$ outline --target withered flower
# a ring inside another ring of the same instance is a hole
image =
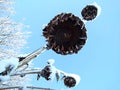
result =
[[[66,78],[65,76],[64,82],[65,86],[66,86],[70,88],[75,86],[76,85],[76,81],[73,77],[67,76]]]
[[[92,5],[87,5],[87,6],[83,8],[81,12],[83,19],[87,20],[87,21],[95,19],[95,18],[97,15],[98,10],[96,6]]]
[[[86,42],[87,37],[86,30],[85,26],[83,22],[80,18],[76,16],[71,13],[62,13],[60,14],[59,14],[53,18],[43,30],[43,35],[46,39],[47,43],[47,47],[50,49],[54,50],[56,53],[64,55],[75,53],[76,53],[83,47]]]

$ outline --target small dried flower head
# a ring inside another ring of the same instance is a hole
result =
[[[52,72],[51,73],[51,69],[50,66],[46,66],[46,67],[42,69],[41,73],[40,73],[42,77],[43,77],[47,80],[50,80],[50,76]]]
[[[88,21],[91,20],[95,19],[97,15],[98,11],[97,7],[94,5],[87,5],[87,6],[83,8],[81,12],[83,19]]]
[[[65,76],[64,82],[65,86],[69,87],[70,88],[75,86],[76,85],[76,81],[75,78],[68,76],[66,78]]]

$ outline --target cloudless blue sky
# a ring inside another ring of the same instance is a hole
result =
[[[34,66],[39,67],[43,67],[47,64],[46,63],[47,60],[52,58],[56,60],[55,65],[57,68],[69,73],[74,73],[80,75],[81,79],[81,81],[78,86],[75,87],[70,89],[66,88],[61,81],[57,83],[56,81],[51,82],[47,82],[47,81],[41,78],[39,81],[36,81],[36,75],[33,76],[35,77],[32,83],[33,85],[43,87],[47,87],[52,88],[56,90],[120,90],[120,37],[120,27],[119,23],[120,19],[120,4],[119,6],[120,1],[118,0],[111,1],[109,0],[15,0],[16,4],[15,5],[15,9],[16,13],[14,17],[14,19],[30,26],[29,31],[33,32],[32,33],[28,40],[28,44],[26,45],[30,48],[25,48],[23,49],[23,53],[29,53],[45,45],[46,44],[45,39],[42,35],[42,31],[43,25],[49,23],[50,20],[55,16],[63,12],[70,12],[81,18],[81,12],[82,8],[88,4],[95,2],[100,6],[101,6],[101,12],[100,16],[96,18],[96,20],[89,22],[86,23],[87,33],[88,37],[87,42],[84,47],[80,50],[78,54],[69,55],[65,56],[56,54],[54,51],[50,50],[46,51],[34,60]]]

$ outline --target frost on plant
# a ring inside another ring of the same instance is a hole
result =
[[[17,56],[22,46],[23,47],[26,43],[26,39],[28,34],[29,33],[24,31],[23,33],[22,29],[26,26],[24,24],[16,22],[13,20],[11,15],[13,14],[12,11],[13,13],[13,9],[11,9],[13,5],[13,2],[10,0],[0,0],[0,16],[1,14],[0,19],[0,60],[3,59],[11,57],[15,56],[13,57],[16,57]]]
[[[0,0],[0,17],[1,15],[5,15],[14,14],[15,13],[14,10],[13,6],[14,2],[11,0]]]
[[[21,30],[27,26],[22,23],[17,22],[12,19],[12,15],[16,13],[14,13],[14,9],[13,4],[15,3],[11,0],[0,0],[0,87],[3,87],[3,85],[10,85],[8,86],[19,84],[25,82],[27,78],[26,77],[22,78],[17,76],[10,76],[13,71],[14,71],[18,64],[18,61],[17,61],[11,57],[17,57],[19,54],[22,47],[26,44],[26,40],[28,36],[29,32],[25,31],[23,31]]]
[[[24,83],[27,83],[31,80],[27,77],[13,76],[11,76],[15,71],[19,63],[19,60],[16,58],[10,58],[12,59],[1,60],[0,63],[1,64],[0,67],[0,87],[3,87],[5,85],[9,86],[13,86],[22,85],[22,86],[27,85]]]

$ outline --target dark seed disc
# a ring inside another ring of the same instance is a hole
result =
[[[64,80],[64,84],[68,87],[70,88],[75,86],[76,84],[76,80],[72,77],[67,76]]]
[[[88,21],[91,20],[95,19],[96,15],[97,17],[97,12],[98,10],[96,6],[92,5],[87,5],[87,6],[83,8],[81,14],[83,18],[84,19]]]
[[[59,14],[53,18],[43,30],[43,35],[46,39],[47,43],[47,47],[50,49],[54,50],[56,53],[64,55],[75,53],[77,53],[84,45],[86,41],[87,37],[86,30],[85,26],[83,22],[80,18],[76,16],[71,13],[62,13],[60,14]]]

